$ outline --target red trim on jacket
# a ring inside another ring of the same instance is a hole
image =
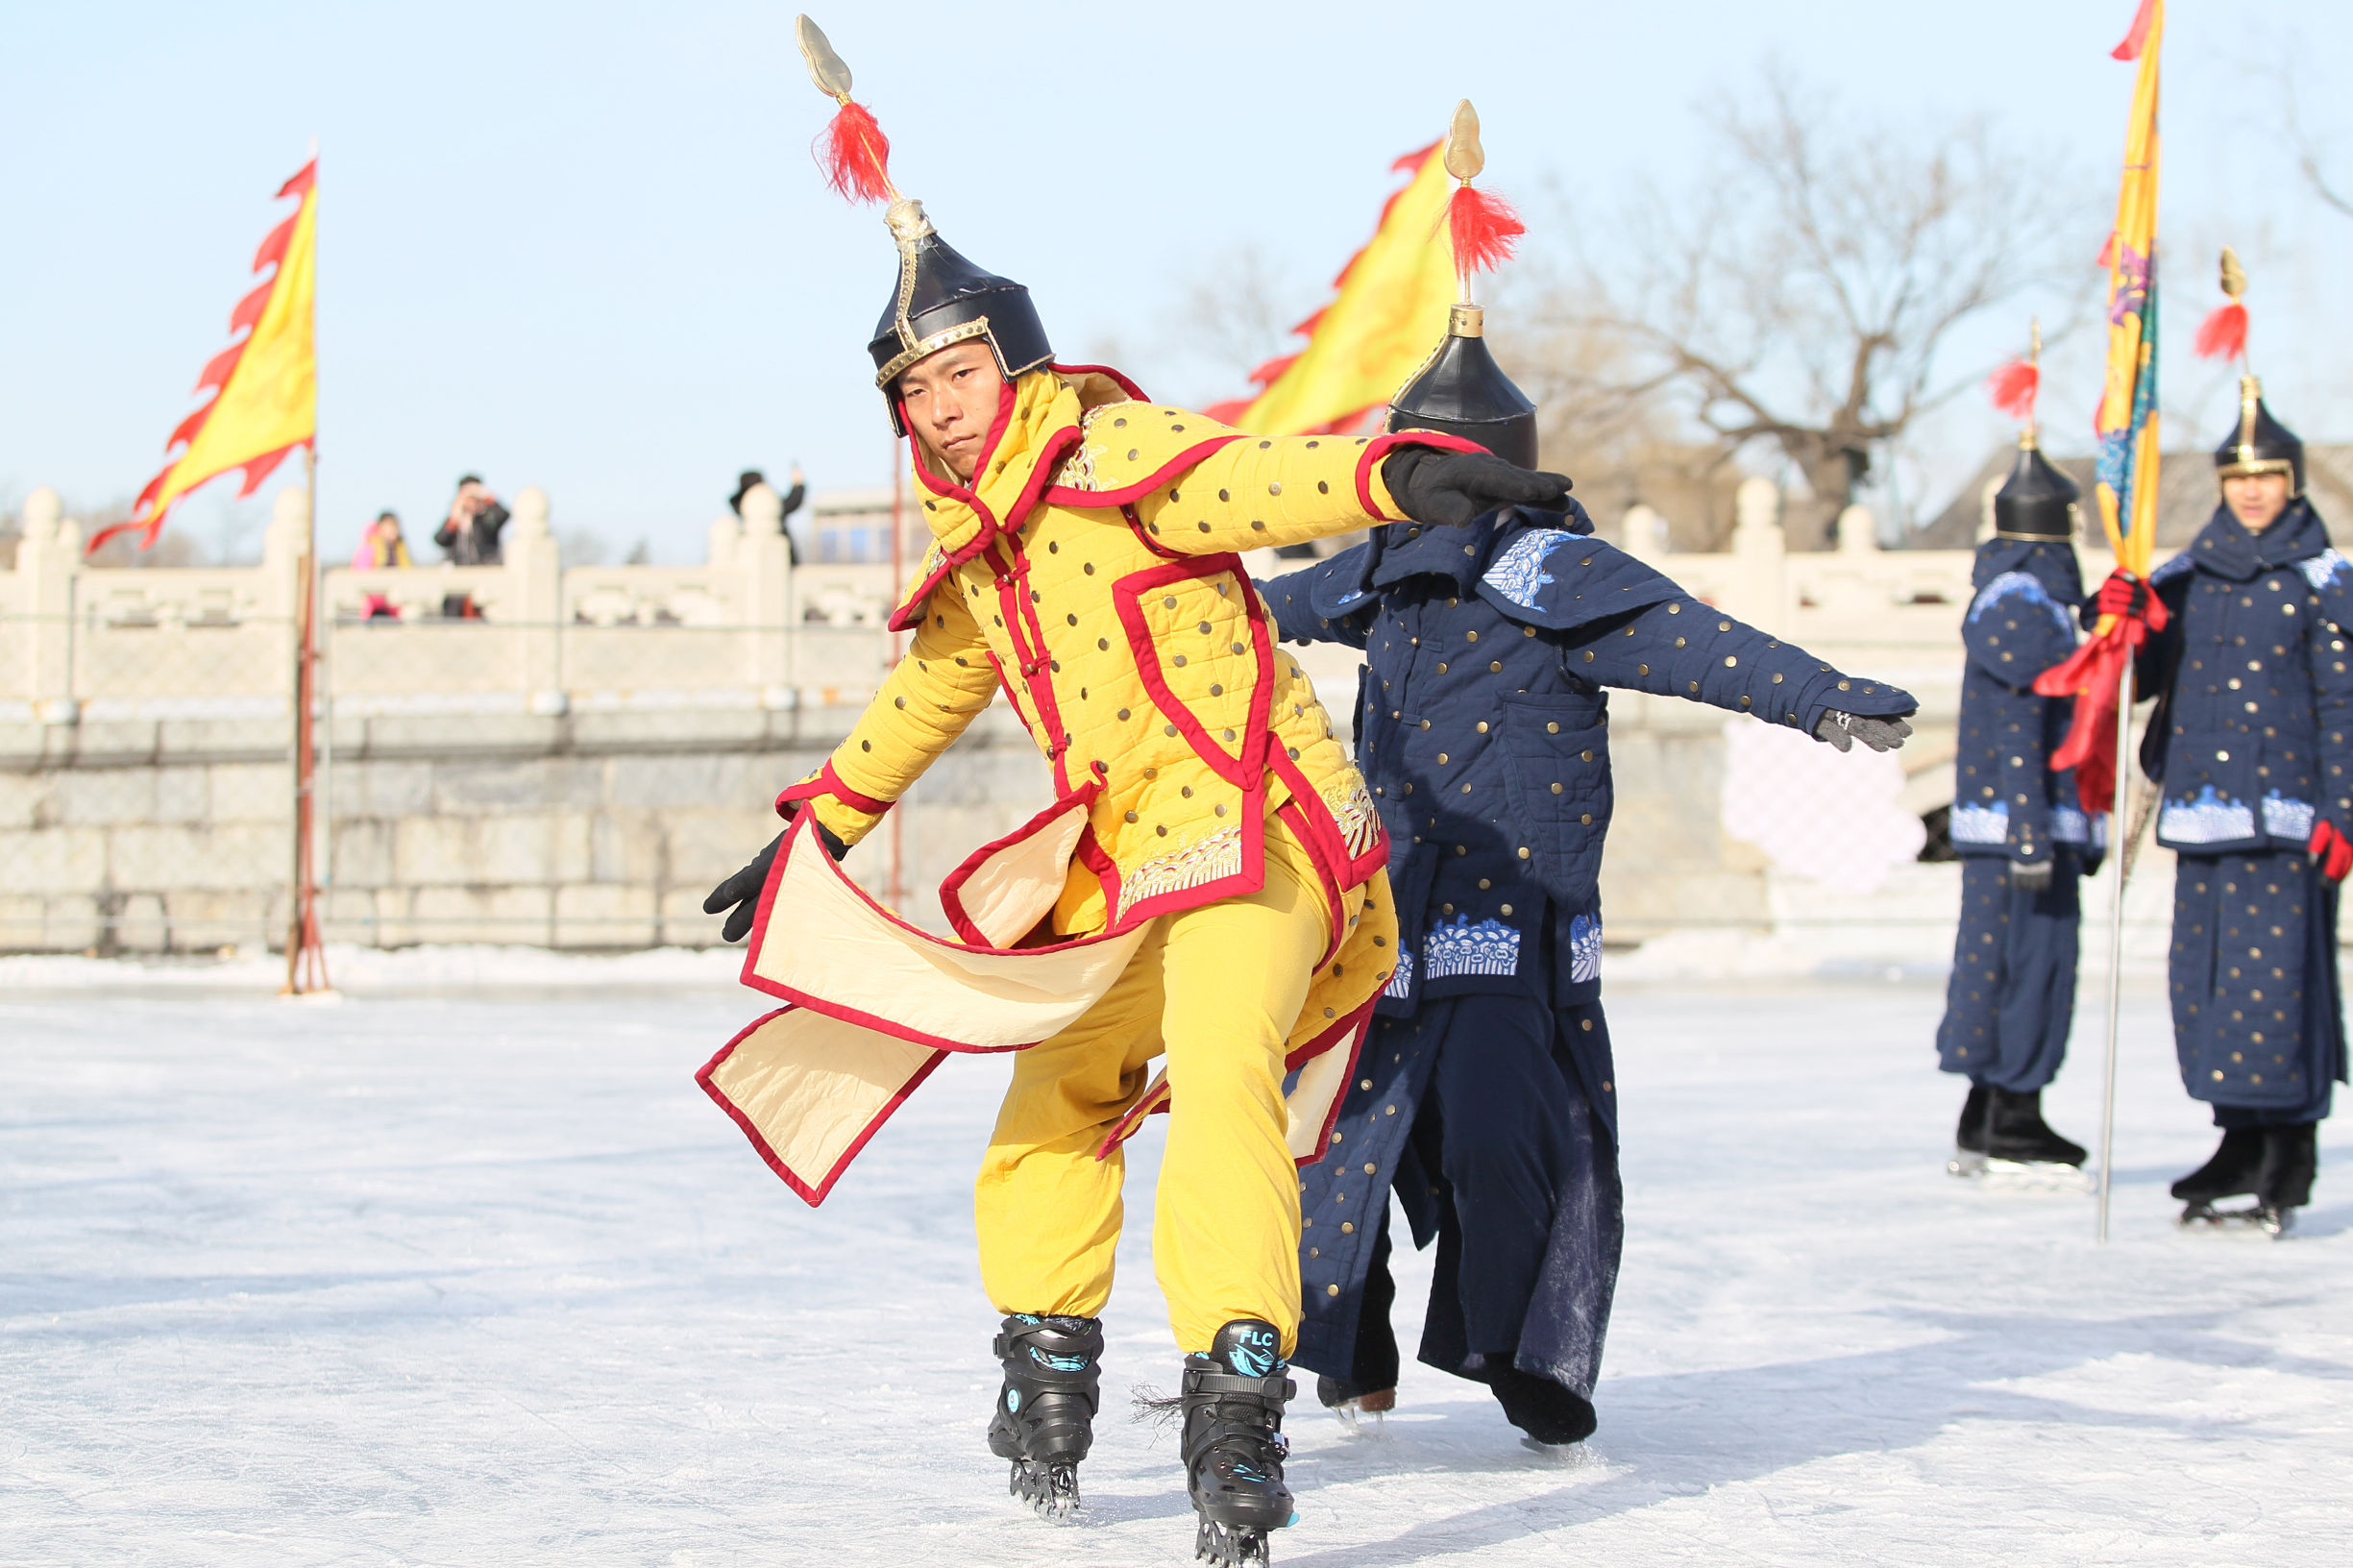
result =
[[[939,891],[944,912],[952,928],[968,943],[982,948],[992,945],[968,915],[961,898],[961,888],[991,855],[1042,830],[1048,822],[1074,807],[1088,811],[1104,788],[1099,780],[1091,780],[1039,812],[1017,828],[975,849],[941,883]]]
[[[815,777],[789,787],[778,795],[775,803],[776,814],[789,820],[797,815],[787,808],[792,804],[828,794],[855,810],[879,815],[885,813],[895,803],[868,796],[847,786],[835,771],[832,760],[828,758]]]
[[[813,1208],[820,1206],[843,1174],[874,1135],[950,1053],[939,1049],[873,1116],[829,1169],[811,1184],[791,1170],[739,1107],[713,1081],[713,1075],[746,1039],[769,1021],[794,1009],[789,1005],[761,1017],[731,1040],[696,1074],[696,1082],[743,1132],[763,1161],[797,1195]]]
[[[1374,502],[1371,481],[1374,466],[1401,446],[1422,446],[1450,452],[1483,453],[1487,449],[1464,438],[1429,430],[1416,429],[1381,435],[1368,442],[1357,464],[1356,478],[1358,496],[1363,510],[1369,515],[1384,523],[1398,521],[1382,511]]]
[[[1193,556],[1128,575],[1113,585],[1113,599],[1141,681],[1159,711],[1177,727],[1201,760],[1230,783],[1247,791],[1259,788],[1265,765],[1272,698],[1272,644],[1263,615],[1237,555]],[[1238,758],[1229,755],[1188,706],[1168,687],[1140,602],[1142,595],[1178,582],[1209,579],[1230,574],[1237,579],[1255,654],[1256,675]]]
[[[1081,509],[1105,509],[1130,504],[1169,479],[1182,475],[1219,449],[1243,438],[1239,433],[1229,433],[1195,444],[1155,471],[1151,476],[1115,490],[1089,490],[1058,485],[1048,486],[1043,498],[1054,503]]]

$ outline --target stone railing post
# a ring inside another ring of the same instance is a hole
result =
[[[740,624],[747,628],[751,664],[750,677],[766,708],[782,708],[792,704],[789,607],[792,601],[792,570],[790,545],[786,535],[781,497],[764,482],[752,487],[742,496],[743,533],[736,543],[736,570],[743,587],[738,600]]]
[[[1843,555],[1870,555],[1879,551],[1875,518],[1869,508],[1860,504],[1851,504],[1842,510],[1837,520],[1836,540],[1838,552]]]
[[[26,696],[43,723],[73,724],[81,715],[73,685],[73,653],[76,576],[80,569],[82,535],[79,524],[61,518],[61,500],[54,489],[42,486],[26,499],[15,568],[19,582],[18,606],[27,619],[22,629]]]
[[[1992,539],[1996,531],[1996,497],[2008,477],[2006,474],[1998,474],[1985,480],[1981,487],[1979,502],[1979,519],[1974,541],[1980,545]]]
[[[264,616],[291,628],[300,601],[299,575],[308,527],[306,492],[300,486],[286,486],[276,493],[271,520],[264,533],[259,603]],[[291,629],[289,629],[287,678],[291,682]]]
[[[1732,537],[1733,579],[1727,609],[1753,625],[1770,628],[1787,624],[1787,543],[1780,520],[1781,497],[1777,486],[1770,479],[1751,477],[1738,487],[1735,503],[1736,525]]]
[[[504,616],[518,626],[519,678],[530,713],[551,717],[562,715],[569,707],[562,668],[562,581],[559,550],[550,528],[550,502],[545,491],[535,486],[521,489],[502,541],[502,566],[508,576]]]
[[[1622,548],[1636,559],[1654,564],[1669,551],[1669,526],[1666,519],[1647,504],[1636,503],[1629,508],[1623,516],[1621,527]]]

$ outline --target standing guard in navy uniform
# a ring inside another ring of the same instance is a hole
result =
[[[1304,1321],[1294,1360],[1316,1371],[1321,1401],[1347,1413],[1392,1409],[1400,1361],[1390,1319],[1389,1191],[1401,1198],[1417,1247],[1439,1247],[1420,1360],[1490,1387],[1507,1418],[1539,1444],[1576,1443],[1596,1428],[1592,1402],[1624,1235],[1611,1043],[1599,993],[1603,932],[1597,882],[1611,808],[1606,687],[1670,694],[1796,728],[1840,747],[1900,746],[1916,699],[1889,684],[1853,677],[1725,615],[1601,539],[1573,500],[1563,513],[1504,507],[1458,527],[1385,526],[1364,545],[1261,586],[1285,640],[1339,642],[1368,651],[1355,717],[1359,760],[1388,830],[1400,931],[1398,962],[1324,1161],[1302,1171]],[[1493,361],[1476,306],[1455,306],[1445,341],[1393,403],[1389,426],[1465,435],[1515,463],[1536,458],[1536,408]]]
[[[2353,564],[2332,548],[2326,527],[2305,495],[2304,446],[2265,405],[2256,378],[2243,376],[2240,421],[2215,453],[2223,501],[2190,547],[2138,584],[2119,574],[2102,586],[2099,608],[2147,619],[2153,631],[2138,672],[2158,703],[2143,744],[2143,771],[2162,784],[2157,842],[2178,852],[2169,982],[2178,1059],[2188,1094],[2210,1105],[2222,1140],[2211,1160],[2171,1186],[2185,1222],[2244,1220],[2280,1235],[2309,1199],[2317,1165],[2316,1132],[2348,1068],[2338,959],[2339,887],[2353,859]],[[2215,1203],[2252,1195],[2251,1208],[2223,1212]],[[2226,254],[2225,288],[2237,270]],[[2150,589],[2164,610],[2149,614]]]
[[[2042,1117],[2041,1094],[2065,1062],[2078,975],[2079,879],[2097,870],[2107,822],[2081,810],[2073,772],[2047,767],[2071,724],[2071,702],[2035,694],[2033,679],[2075,650],[2077,608],[2085,598],[2073,542],[2080,490],[2039,452],[2033,417],[2039,353],[2016,366],[2020,384],[1997,395],[2026,419],[2013,471],[1994,499],[1995,536],[1978,547],[1962,631],[1966,650],[1949,837],[1962,867],[1962,903],[1946,1011],[1936,1041],[1941,1069],[1970,1080],[1949,1169],[1961,1176],[2041,1165],[2081,1167],[2087,1150],[2054,1132]]]

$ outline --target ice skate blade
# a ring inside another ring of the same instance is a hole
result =
[[[2292,1229],[2294,1210],[2257,1204],[2242,1210],[2216,1210],[2209,1201],[2193,1201],[2187,1205],[2177,1223],[2184,1230],[2202,1228],[2219,1231],[2239,1230],[2259,1232],[2274,1240],[2282,1238]]]
[[[1203,1518],[1198,1525],[1196,1539],[1196,1560],[1212,1564],[1213,1568],[1270,1568],[1267,1531],[1258,1527],[1230,1527]]]
[[[1949,1174],[1961,1179],[1972,1179],[1982,1176],[1987,1162],[1981,1153],[1956,1150],[1953,1156],[1947,1162],[1946,1168]]]
[[[1014,1460],[1008,1486],[1012,1496],[1028,1504],[1041,1518],[1055,1524],[1067,1523],[1081,1506],[1073,1460],[1038,1461]]]
[[[1988,1189],[2052,1192],[2073,1194],[2095,1192],[2097,1187],[2096,1176],[2082,1167],[2051,1162],[2022,1162],[1986,1157],[1983,1162],[1978,1178]]]

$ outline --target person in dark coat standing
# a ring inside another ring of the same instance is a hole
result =
[[[2215,453],[2223,501],[2190,547],[2138,584],[2119,574],[2102,586],[2100,608],[2145,618],[2153,629],[2138,672],[2159,702],[2143,746],[2143,771],[2162,784],[2157,842],[2178,852],[2169,981],[2178,1061],[2189,1095],[2211,1105],[2221,1144],[2205,1165],[2171,1186],[2185,1221],[2243,1219],[2279,1234],[2309,1200],[2317,1166],[2316,1131],[2348,1067],[2338,961],[2339,887],[2353,860],[2353,563],[2338,552],[2305,493],[2303,444],[2267,411],[2255,377],[2243,377],[2239,425]],[[2251,1208],[2222,1213],[2215,1204],[2240,1195],[2255,1198]]]
[[[1302,1171],[1304,1321],[1294,1360],[1317,1372],[1322,1403],[1348,1411],[1392,1408],[1400,1355],[1390,1324],[1389,1192],[1401,1198],[1417,1246],[1439,1246],[1420,1360],[1488,1385],[1508,1418],[1537,1443],[1579,1442],[1596,1428],[1592,1398],[1614,1290],[1623,1231],[1611,1041],[1599,992],[1603,932],[1597,879],[1611,809],[1606,688],[1671,694],[1797,728],[1839,747],[1900,745],[1915,699],[1892,685],[1851,677],[1718,611],[1592,534],[1588,517],[1572,500],[1563,513],[1504,507],[1457,528],[1387,524],[1366,544],[1261,585],[1284,639],[1337,642],[1367,650],[1355,721],[1359,760],[1389,835],[1400,940],[1396,968],[1323,1161]],[[1535,409],[1489,355],[1477,307],[1457,306],[1445,343],[1395,401],[1389,427],[1462,434],[1517,464],[1536,460]]]
[[[2076,609],[2085,599],[2073,541],[2080,491],[2046,460],[2036,444],[2030,405],[2017,463],[1994,501],[1996,534],[1975,551],[1973,599],[1963,618],[1964,666],[1949,836],[1962,867],[1962,904],[1945,1015],[1936,1038],[1941,1069],[1969,1079],[1949,1169],[1966,1177],[2007,1165],[2082,1165],[2087,1151],[2054,1132],[2042,1117],[2041,1093],[2064,1063],[2072,1017],[2078,961],[2079,879],[2096,869],[2105,844],[2107,820],[2082,811],[2072,772],[2047,767],[2071,725],[2071,702],[2035,694],[2034,678],[2074,652]]]

